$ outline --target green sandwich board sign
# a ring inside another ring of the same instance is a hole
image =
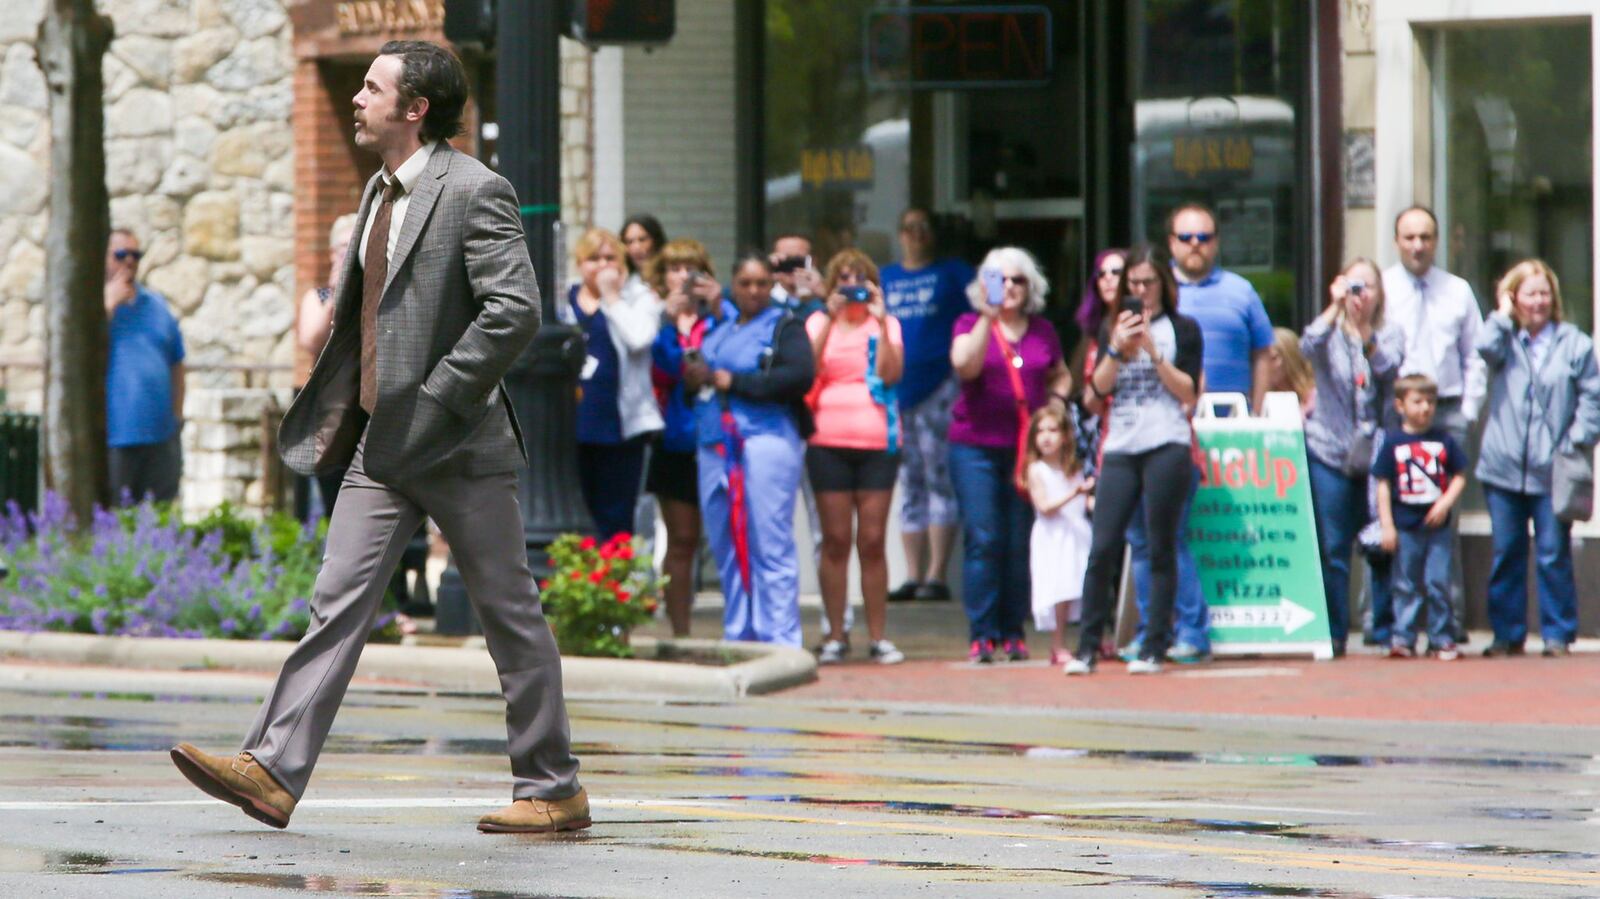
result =
[[[1291,402],[1286,414],[1263,418],[1246,417],[1242,395],[1207,395],[1193,424],[1205,464],[1189,521],[1188,538],[1209,610],[1213,655],[1309,654],[1318,659],[1332,659],[1332,648],[1310,488],[1304,434],[1296,403]],[[1283,409],[1283,399],[1269,397],[1268,408]],[[1217,417],[1217,411],[1232,406],[1233,416]]]

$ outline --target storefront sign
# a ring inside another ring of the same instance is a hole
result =
[[[1215,655],[1272,654],[1310,654],[1317,658],[1331,658],[1332,650],[1307,467],[1303,428],[1291,406],[1290,420],[1198,416],[1194,422],[1197,439],[1206,461],[1190,518],[1188,536],[1210,612],[1210,637]],[[1243,397],[1236,397],[1236,414],[1244,411]]]
[[[1250,137],[1243,135],[1226,136],[1199,135],[1173,137],[1172,164],[1175,171],[1192,179],[1218,175],[1247,176],[1253,171],[1255,160],[1254,146]]]
[[[901,87],[951,89],[1011,87],[1047,84],[1051,77],[1054,57],[1053,24],[1050,9],[1040,6],[951,6],[884,8],[871,11],[866,15],[864,56],[868,83],[876,87]]]
[[[837,189],[852,190],[870,189],[873,185],[875,176],[875,161],[872,149],[864,145],[846,148],[814,148],[801,150],[800,168],[803,188],[807,190]]]
[[[335,11],[339,35],[344,36],[375,34],[389,32],[410,32],[442,29],[444,19],[444,0],[348,0],[336,4]]]

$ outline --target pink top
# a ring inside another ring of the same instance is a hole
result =
[[[884,408],[873,401],[866,381],[869,338],[881,334],[877,320],[869,317],[853,327],[841,321],[834,325],[817,367],[817,388],[812,395],[816,430],[809,442],[821,446],[884,451],[888,446],[887,419]],[[807,334],[814,338],[827,325],[828,315],[817,311],[806,320]],[[889,342],[898,347],[903,345],[899,321],[891,315],[885,318]]]

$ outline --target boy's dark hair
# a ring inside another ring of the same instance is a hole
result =
[[[1401,377],[1395,381],[1394,393],[1396,400],[1402,400],[1411,393],[1422,393],[1435,398],[1438,396],[1438,387],[1434,379],[1425,374],[1417,373]]]
[[[465,69],[459,59],[449,50],[439,45],[423,41],[389,41],[380,48],[379,54],[399,57],[403,65],[397,86],[401,109],[420,97],[428,101],[428,109],[424,118],[419,138],[425,143],[452,138],[464,132],[463,113],[469,90]]]

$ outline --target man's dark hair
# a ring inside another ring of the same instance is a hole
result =
[[[420,97],[429,101],[423,122],[419,138],[425,143],[452,138],[463,132],[463,110],[470,90],[463,65],[450,50],[433,43],[421,41],[389,41],[380,48],[380,55],[398,56],[403,64],[397,87],[401,109]]]
[[[1169,212],[1166,221],[1166,232],[1169,236],[1173,234],[1176,219],[1183,213],[1193,211],[1203,213],[1209,217],[1213,224],[1214,229],[1220,231],[1220,226],[1215,211],[1205,203],[1197,201],[1191,201],[1180,205]]]
[[[1129,250],[1125,258],[1123,272],[1118,285],[1118,296],[1125,297],[1131,295],[1128,280],[1130,272],[1137,266],[1148,264],[1153,268],[1161,285],[1163,309],[1169,314],[1177,311],[1179,289],[1172,268],[1171,258],[1163,246],[1147,242],[1138,245]]]
[[[799,231],[786,231],[775,235],[772,239],[771,243],[774,247],[778,241],[792,238],[805,240],[809,244],[814,246],[815,242],[810,235]]]
[[[1412,212],[1420,211],[1428,216],[1432,223],[1435,236],[1437,237],[1439,232],[1438,220],[1436,215],[1428,206],[1420,204],[1414,204],[1404,209],[1395,217],[1394,224],[1394,231],[1397,238],[1399,231],[1399,224],[1404,217]]]

